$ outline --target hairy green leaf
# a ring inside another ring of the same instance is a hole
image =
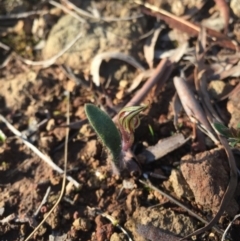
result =
[[[121,150],[121,137],[119,132],[117,128],[114,123],[108,115],[93,104],[85,104],[85,111],[88,119],[93,128],[101,140],[103,144],[107,147],[111,154],[115,163],[117,162],[120,156]]]
[[[230,129],[221,123],[217,122],[213,123],[214,128],[218,131],[219,134],[227,138],[232,137],[232,133],[231,133]]]

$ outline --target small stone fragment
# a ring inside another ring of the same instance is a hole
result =
[[[170,184],[170,188],[172,188],[174,192],[177,196],[177,197],[181,198],[183,197],[188,198],[193,196],[193,195],[189,187],[184,178],[179,170],[172,169],[171,174],[168,180],[164,182],[165,187],[166,186],[168,182]]]
[[[222,97],[227,94],[230,90],[231,86],[227,85],[224,81],[220,80],[214,80],[209,83],[208,89],[210,93],[213,98],[218,99]]]
[[[113,225],[110,223],[104,224],[104,219],[99,215],[95,218],[96,228],[96,237],[97,241],[102,241],[109,240],[111,236],[113,233]]]
[[[48,225],[53,229],[57,229],[55,228],[59,227],[61,220],[57,212],[58,211],[53,211],[55,212],[51,213],[51,215],[47,218],[46,223],[50,224]],[[44,215],[44,218],[47,214],[46,212]]]
[[[239,0],[231,0],[230,5],[230,7],[235,15],[238,17],[240,17],[240,7]]]
[[[74,219],[73,225],[76,230],[88,231],[90,230],[92,225],[91,224],[91,223],[88,219],[84,218],[80,218],[82,217],[79,218],[75,220]]]
[[[127,241],[128,240],[124,234],[122,233],[113,233],[111,236],[110,241]]]
[[[180,168],[185,179],[193,193],[197,204],[202,206],[206,211],[210,209],[215,214],[218,210],[229,181],[229,175],[227,171],[226,171],[228,167],[226,154],[222,148],[216,148],[212,150],[199,153],[195,156],[189,155],[184,156],[181,160],[181,164]],[[235,207],[238,205],[231,204],[229,208]],[[230,213],[235,213],[232,209]],[[232,202],[236,202],[235,200],[231,200]],[[237,210],[234,211],[237,212]]]

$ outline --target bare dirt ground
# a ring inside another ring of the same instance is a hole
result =
[[[1,0],[0,5],[0,112],[1,116],[0,129],[0,241],[25,240],[47,214],[59,197],[62,183],[63,175],[54,170],[23,142],[23,138],[52,160],[60,168],[64,168],[64,142],[66,135],[66,114],[70,116],[67,175],[73,178],[79,186],[67,181],[64,197],[42,226],[35,232],[31,240],[83,240],[112,241],[177,240],[190,234],[205,224],[159,192],[139,181],[148,177],[154,186],[178,200],[208,223],[218,212],[231,178],[228,157],[224,145],[214,143],[211,139],[200,131],[181,108],[181,102],[176,100],[176,88],[173,82],[174,76],[185,76],[196,97],[199,93],[195,85],[201,69],[206,70],[207,75],[206,90],[217,113],[228,127],[236,128],[240,122],[239,85],[239,13],[233,1],[226,6],[220,1],[157,1],[151,0],[145,1],[159,9],[163,9],[184,20],[201,24],[223,35],[219,36],[210,33],[206,39],[190,30],[181,22],[174,22],[171,18],[157,17],[141,6],[130,1],[53,1]],[[155,85],[140,103],[148,104],[147,110],[141,114],[141,123],[135,133],[135,141],[132,149],[139,160],[142,174],[136,177],[125,171],[119,176],[113,175],[106,150],[85,118],[84,103],[92,103],[104,110],[112,117],[142,89],[147,79],[155,74],[159,62],[168,57],[173,59],[171,67],[164,73],[169,75],[165,83]],[[239,213],[240,201],[240,187],[236,175],[233,193],[227,197],[228,201],[216,225],[189,240],[221,240],[223,232],[234,217]],[[178,132],[190,139],[159,159],[151,161],[143,151],[150,147],[163,148],[157,145],[163,139],[173,136]],[[240,241],[240,222],[237,218],[233,223],[225,240]],[[235,171],[239,173],[240,159],[238,146],[229,150],[234,153],[235,161],[237,166]],[[16,137],[3,120],[2,116],[22,134],[22,138]],[[67,113],[67,91],[70,91],[70,112]],[[43,205],[38,209],[49,187],[50,190]],[[196,52],[196,46],[202,46],[203,51]],[[105,52],[111,52],[107,57],[99,56]],[[128,236],[118,227],[119,224],[129,235]],[[204,106],[202,97],[197,100]],[[176,130],[174,121],[178,117]],[[205,39],[208,46],[203,48]],[[204,51],[203,62],[200,56]]]

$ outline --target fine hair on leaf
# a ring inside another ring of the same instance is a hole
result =
[[[106,146],[109,151],[111,154],[113,161],[116,166],[118,166],[118,162],[120,157],[122,148],[121,143],[121,136],[117,128],[111,118],[103,111],[94,105],[92,104],[85,104],[85,112],[90,123],[93,128],[102,142],[104,146]]]

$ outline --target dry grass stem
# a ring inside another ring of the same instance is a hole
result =
[[[20,132],[12,125],[1,115],[0,116],[0,120],[5,123],[8,128],[13,132],[13,134],[20,138],[23,142],[29,148],[38,156],[43,160],[54,170],[60,174],[62,174],[65,172],[53,162],[50,157],[47,156],[40,151],[31,143],[25,138],[27,137],[22,136],[22,133]],[[80,184],[74,179],[70,176],[67,176],[67,180],[71,182],[73,182],[74,186],[78,189],[81,188],[81,184]]]
[[[21,56],[17,56],[21,61],[28,65],[37,66],[41,66],[43,68],[47,68],[55,63],[58,58],[60,57],[74,45],[82,36],[82,32],[80,32],[77,36],[62,49],[59,53],[47,60],[39,61],[34,61],[23,58]]]
[[[26,241],[30,240],[32,237],[42,225],[47,219],[55,209],[62,199],[64,195],[64,192],[66,184],[67,176],[66,177],[67,168],[67,164],[68,148],[68,144],[69,130],[67,127],[66,129],[65,143],[64,158],[64,168],[62,186],[61,191],[59,196],[58,199],[54,205],[44,218],[39,224],[25,240]],[[69,104],[70,95],[68,91],[67,100],[67,119],[66,123],[69,124],[70,122],[70,102]]]
[[[235,216],[233,220],[229,223],[222,236],[221,241],[225,241],[226,240],[226,236],[228,231],[232,225],[235,220],[240,217],[240,214],[239,214]]]
[[[10,14],[4,15],[0,15],[0,20],[16,19],[26,18],[33,15],[40,15],[44,14],[48,12],[48,10],[35,10],[37,11],[32,11],[20,13]]]
[[[96,212],[101,215],[103,217],[109,220],[113,225],[114,226],[115,226],[123,232],[127,237],[129,241],[133,241],[132,239],[126,230],[120,225],[119,224],[117,220],[108,214],[107,213],[103,213],[98,211]]]
[[[141,103],[152,88],[153,86],[159,82],[161,82],[161,86],[162,85],[166,82],[167,79],[162,77],[167,73],[165,72],[171,73],[172,68],[171,65],[172,65],[171,61],[167,59],[162,59],[164,60],[161,60],[154,72],[154,74],[147,80],[143,86],[134,96],[127,104],[126,106],[133,106],[138,105]]]

